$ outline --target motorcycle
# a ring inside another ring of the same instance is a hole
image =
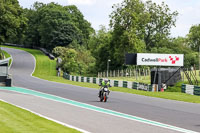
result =
[[[104,87],[100,92],[100,98],[99,96],[101,103],[102,101],[106,102],[108,98],[108,96],[110,92],[108,88],[109,87]]]

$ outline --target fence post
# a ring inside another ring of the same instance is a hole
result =
[[[119,76],[119,68],[118,70],[118,78]]]
[[[139,67],[138,78],[139,79],[141,79],[141,74],[140,73],[141,71]]]
[[[135,70],[136,82],[137,80],[137,65]]]

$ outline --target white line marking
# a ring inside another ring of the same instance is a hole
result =
[[[48,117],[35,112],[28,109],[15,104],[8,102],[4,100],[0,99],[0,101],[3,101],[4,102],[12,105],[25,110],[37,115],[44,118],[49,120],[52,121],[53,121],[57,123],[65,126],[68,127],[75,129],[84,133],[91,133],[87,131],[73,126],[59,121]]]

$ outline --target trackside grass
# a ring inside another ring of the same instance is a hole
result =
[[[4,102],[0,101],[0,132],[3,133],[79,133],[79,131],[67,127],[56,123],[54,122],[38,116],[30,112],[19,108]]]
[[[6,58],[12,57],[5,51],[3,51],[4,54]],[[11,64],[12,60],[10,60],[9,62],[9,66]]]
[[[67,80],[61,77],[57,77],[56,74],[56,61],[53,61],[51,60],[46,56],[38,50],[27,49],[23,48],[11,47],[9,48],[14,48],[24,50],[30,53],[35,56],[37,64],[36,69],[33,75],[34,76],[51,81],[58,82],[62,83],[75,85],[85,87],[93,88],[97,88],[98,90],[99,86],[97,84],[87,83],[72,81]],[[138,90],[131,89],[127,88],[117,87],[111,87],[110,90],[115,91],[117,91],[127,93],[142,95],[153,97],[155,97],[167,99],[182,101],[196,103],[200,103],[200,97],[198,96],[189,95],[184,93],[178,92],[149,92]]]

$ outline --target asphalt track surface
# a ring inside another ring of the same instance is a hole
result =
[[[189,103],[176,101],[157,98],[154,98],[143,96],[131,94],[127,94],[118,92],[111,92],[110,96],[107,103],[103,103],[98,101],[98,97],[97,96],[98,90],[91,88],[87,88],[70,85],[56,83],[43,80],[30,76],[34,70],[35,62],[33,56],[24,51],[6,48],[2,48],[12,55],[13,61],[10,72],[11,72],[13,80],[13,85],[16,86],[54,95],[88,104],[116,111],[131,115],[140,117],[159,122],[191,130],[198,132],[200,132],[200,104]],[[133,131],[138,127],[138,123],[131,124],[128,122],[123,122],[123,124],[111,125],[112,129],[106,131],[113,132],[116,127],[117,130],[120,126],[123,131],[127,131],[125,127],[128,126]],[[139,129],[144,129],[137,132],[166,132],[162,131],[156,127],[146,128],[150,125],[139,124],[144,126]],[[89,122],[91,122],[98,125],[98,119]],[[92,130],[90,131],[95,132],[100,131],[96,129],[96,131]],[[115,121],[114,117],[109,120]],[[170,133],[171,131],[165,131]],[[88,114],[92,114],[91,112]],[[94,122],[97,121],[97,123]]]

